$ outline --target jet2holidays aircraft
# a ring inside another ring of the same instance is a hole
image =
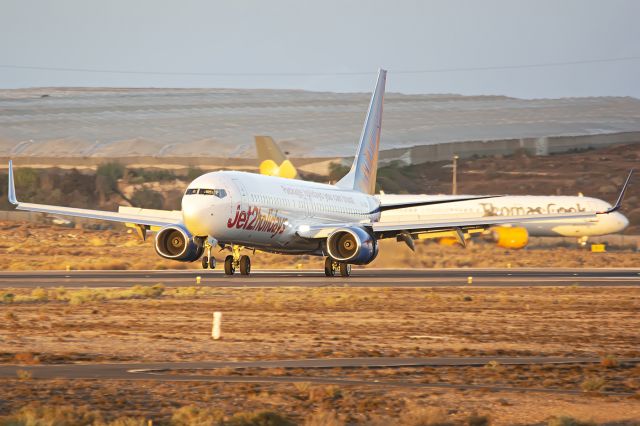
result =
[[[22,210],[119,222],[135,226],[144,239],[148,230],[156,230],[155,249],[160,256],[179,261],[195,261],[202,258],[203,266],[215,267],[215,261],[211,254],[212,248],[218,245],[231,251],[224,261],[225,274],[232,275],[238,267],[241,274],[248,275],[252,267],[249,256],[240,254],[243,248],[285,254],[308,254],[326,257],[324,271],[327,276],[350,276],[352,264],[363,265],[372,262],[378,254],[378,239],[393,238],[410,246],[419,235],[453,230],[462,240],[465,233],[501,224],[567,218],[592,218],[618,210],[627,185],[628,178],[615,206],[604,211],[523,216],[400,221],[379,221],[382,212],[401,208],[457,202],[488,197],[480,197],[404,202],[382,202],[374,196],[376,179],[386,73],[380,69],[353,164],[349,172],[334,185],[235,171],[221,171],[204,174],[190,183],[184,194],[181,212],[127,208],[114,212],[26,203],[17,201],[11,161],[9,165],[9,201]]]

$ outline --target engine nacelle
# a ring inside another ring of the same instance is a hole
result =
[[[374,260],[378,253],[378,245],[375,238],[362,228],[355,227],[351,228],[342,228],[335,231],[328,236],[327,241],[327,250],[330,257],[339,262],[346,262],[352,264],[367,264]]]
[[[156,251],[160,256],[165,258],[179,261],[190,262],[197,260],[202,256],[204,249],[202,242],[196,241],[186,228],[175,225],[162,228],[157,234],[155,240],[155,247]]]
[[[504,248],[517,249],[527,246],[529,234],[525,227],[493,227],[491,230],[491,234],[497,245]]]

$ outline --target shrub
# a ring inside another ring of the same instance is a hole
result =
[[[31,292],[31,297],[32,297],[34,301],[47,301],[48,299],[48,293],[45,289],[38,287]]]
[[[338,417],[334,411],[328,411],[321,409],[320,410],[307,417],[304,422],[304,426],[341,426],[346,425],[344,421]]]
[[[121,164],[117,162],[108,162],[99,165],[96,171],[96,177],[97,181],[100,181],[103,186],[101,189],[114,192],[117,191],[117,181],[123,178],[125,171],[125,167]]]
[[[582,382],[580,386],[583,391],[588,392],[596,392],[600,390],[604,387],[606,383],[604,378],[598,377],[592,377],[586,379]]]
[[[164,197],[158,192],[144,188],[136,191],[131,198],[131,202],[134,206],[143,208],[152,209],[162,209],[164,205]]]
[[[596,423],[588,421],[584,421],[578,420],[574,418],[566,416],[562,416],[558,417],[554,417],[549,420],[547,424],[549,426],[595,426]]]
[[[39,364],[40,362],[39,358],[34,354],[30,352],[23,352],[19,353],[14,354],[14,360],[19,364],[31,365],[35,364]]]
[[[97,423],[100,419],[99,414],[84,407],[56,406],[49,406],[27,405],[9,416],[2,419],[2,425],[22,426],[43,425],[89,425]]]
[[[224,413],[221,411],[208,408],[204,408],[190,405],[182,407],[174,411],[172,418],[172,425],[179,426],[204,425],[212,425],[221,423],[224,417]]]
[[[238,413],[222,423],[225,426],[295,426],[295,423],[292,422],[276,413],[267,411],[255,413]]]
[[[489,426],[490,422],[489,417],[484,415],[479,415],[475,413],[468,417],[467,422],[468,426]]]
[[[424,407],[413,404],[408,404],[404,412],[401,414],[399,424],[410,426],[446,426],[453,425],[453,423],[447,420],[446,412],[442,409],[437,407]]]
[[[18,369],[16,372],[16,374],[19,380],[24,380],[22,381],[29,380],[32,378],[32,374],[31,372],[26,370]]]
[[[613,368],[618,366],[619,364],[618,360],[615,356],[611,355],[607,355],[601,359],[601,366],[605,367],[606,368]]]
[[[10,304],[8,303],[13,303],[13,302],[15,298],[15,294],[11,293],[4,293],[2,296],[2,302],[5,303]]]

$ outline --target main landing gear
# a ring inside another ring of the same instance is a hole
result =
[[[251,270],[251,264],[250,257],[246,255],[240,255],[241,246],[232,245],[232,254],[226,256],[224,265],[225,275],[233,275],[238,267],[241,274],[244,275],[249,275]]]
[[[211,255],[212,247],[211,243],[209,241],[205,241],[204,246],[205,250],[205,254],[202,258],[201,260],[203,269],[208,269],[206,268],[215,269],[216,265],[216,259]]]
[[[351,265],[347,263],[343,262],[338,262],[334,260],[329,257],[325,258],[324,270],[326,277],[334,277],[338,271],[341,277],[347,277],[351,275]]]

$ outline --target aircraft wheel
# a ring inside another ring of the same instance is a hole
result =
[[[215,269],[217,263],[215,258],[214,257],[210,257],[209,260],[209,268],[211,269]]]
[[[333,263],[334,263],[332,259],[328,256],[325,260],[324,268],[325,274],[327,277],[331,277],[335,276],[335,271]]]
[[[246,255],[244,255],[240,257],[239,265],[240,263],[240,273],[243,275],[249,275],[251,270],[251,264],[250,257]]]
[[[201,260],[202,262],[202,267],[203,269],[207,269],[209,266],[209,258],[207,256],[203,256]]]
[[[235,267],[233,257],[233,255],[227,255],[225,259],[224,269],[226,275],[233,275],[235,271]]]
[[[347,263],[340,263],[340,275],[343,277],[349,277],[351,274],[351,265]]]

